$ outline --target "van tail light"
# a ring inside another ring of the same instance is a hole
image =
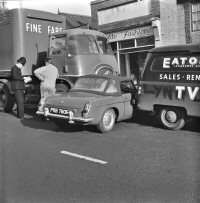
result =
[[[86,102],[83,109],[83,113],[88,113],[90,109],[91,105],[91,103],[90,102]]]

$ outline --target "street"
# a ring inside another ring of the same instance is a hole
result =
[[[154,121],[150,116],[144,115],[133,121],[127,121],[116,123],[114,128],[110,133],[104,134],[97,133],[95,127],[85,126],[75,126],[65,131],[61,131],[55,124],[50,121],[43,121],[35,115],[36,109],[26,109],[26,120],[21,120],[17,119],[14,113],[8,114],[0,111],[0,164],[1,198],[0,202],[5,203],[69,203],[73,202],[86,203],[127,203],[136,202],[143,203],[150,202],[154,203],[173,202],[177,203],[200,202],[200,139],[199,120],[190,120],[187,124],[185,128],[179,131],[171,131],[163,129],[158,125]]]

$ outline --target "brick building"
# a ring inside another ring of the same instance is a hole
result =
[[[134,74],[138,80],[139,79],[141,70],[143,69],[147,53],[151,48],[163,45],[191,43],[200,42],[200,4],[199,0],[97,0],[91,2],[92,23],[93,28],[103,32],[107,35],[118,61],[120,68],[121,74],[129,76]]]

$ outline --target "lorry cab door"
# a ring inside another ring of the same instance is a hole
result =
[[[60,36],[51,36],[50,39],[50,57],[52,58],[53,64],[54,65],[57,67],[59,74],[59,75],[63,75],[64,72],[65,74],[65,62],[67,49],[66,42],[66,36],[62,36],[64,35]]]

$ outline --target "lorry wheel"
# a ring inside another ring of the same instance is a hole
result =
[[[0,94],[0,103],[2,103],[2,106],[4,110],[4,112],[11,112],[14,106],[15,102],[15,97],[14,95],[10,93],[9,89],[5,86],[4,86],[1,91]]]
[[[112,130],[114,126],[115,122],[115,117],[116,117],[115,113],[113,109],[107,109],[103,114],[101,120],[97,126],[98,130],[103,133],[106,133]]]
[[[56,83],[56,93],[63,93],[68,92],[69,88],[70,90],[69,86],[66,85],[62,83],[58,83],[57,85]]]
[[[169,107],[165,107],[161,109],[160,108],[159,115],[159,119],[162,125],[166,128],[172,130],[178,130],[184,127],[185,123],[185,117],[184,113],[182,109]]]
[[[99,65],[96,69],[95,74],[100,75],[113,75],[114,73],[113,68],[112,67],[105,64],[103,64]]]

